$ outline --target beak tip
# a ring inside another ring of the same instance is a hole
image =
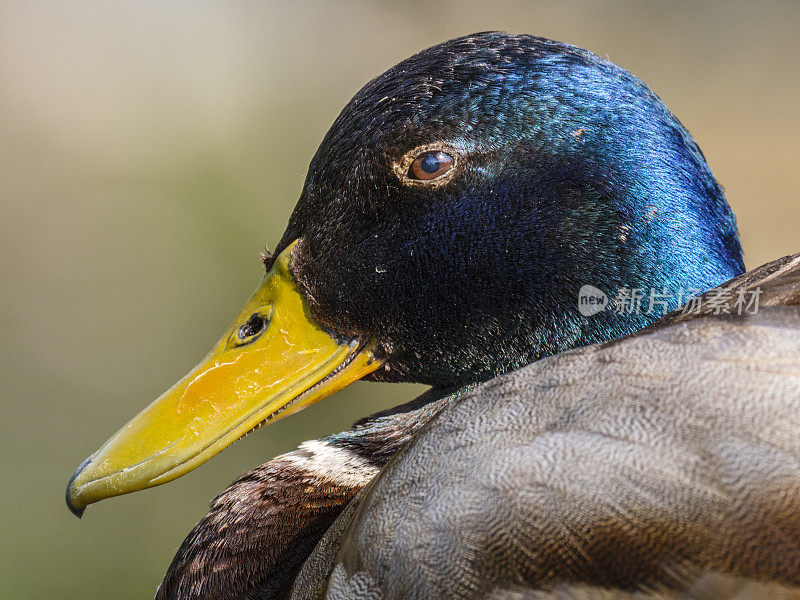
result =
[[[84,460],[77,468],[69,480],[66,490],[65,497],[67,506],[72,513],[73,514],[80,519],[84,512],[86,507],[77,505],[73,500],[72,493],[72,485],[76,479],[85,468],[92,460],[94,458],[94,454]]]
[[[79,519],[81,519],[85,511],[85,507],[81,508],[77,508],[71,503],[68,494],[67,497],[67,505],[69,509],[72,513],[74,515]]]

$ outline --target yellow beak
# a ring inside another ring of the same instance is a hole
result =
[[[192,470],[256,427],[292,414],[328,396],[379,368],[382,364],[373,354],[374,342],[337,339],[313,320],[289,270],[292,244],[281,254],[229,329],[204,360],[180,381],[131,420],[78,468],[69,482],[66,495],[68,507],[79,517],[88,503],[166,483]]]

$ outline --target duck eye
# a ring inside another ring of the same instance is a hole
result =
[[[238,341],[241,343],[248,343],[253,341],[259,334],[263,332],[267,324],[267,319],[262,315],[254,312],[245,323],[241,325],[237,333]]]
[[[426,152],[420,155],[411,163],[408,173],[408,177],[412,179],[425,181],[434,179],[439,177],[450,170],[454,164],[454,160],[452,156],[444,152],[435,150]]]

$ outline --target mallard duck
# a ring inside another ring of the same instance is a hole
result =
[[[644,598],[726,594],[763,587],[777,593],[800,595],[800,342],[799,337],[800,255],[745,273],[735,219],[698,146],[684,127],[637,77],[586,50],[542,38],[489,32],[455,39],[418,53],[368,83],[341,111],[311,162],[304,189],[274,254],[266,255],[263,282],[207,357],[78,467],[67,487],[67,504],[79,516],[91,502],[168,482],[203,463],[242,435],[303,409],[358,379],[428,383],[432,389],[410,403],[359,421],[349,430],[306,443],[242,476],[223,492],[181,546],[158,592],[159,599],[310,598]]]

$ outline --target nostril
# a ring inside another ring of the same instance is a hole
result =
[[[248,318],[248,319],[239,329],[238,336],[241,341],[245,341],[261,332],[266,326],[266,320],[262,314],[255,313]]]

